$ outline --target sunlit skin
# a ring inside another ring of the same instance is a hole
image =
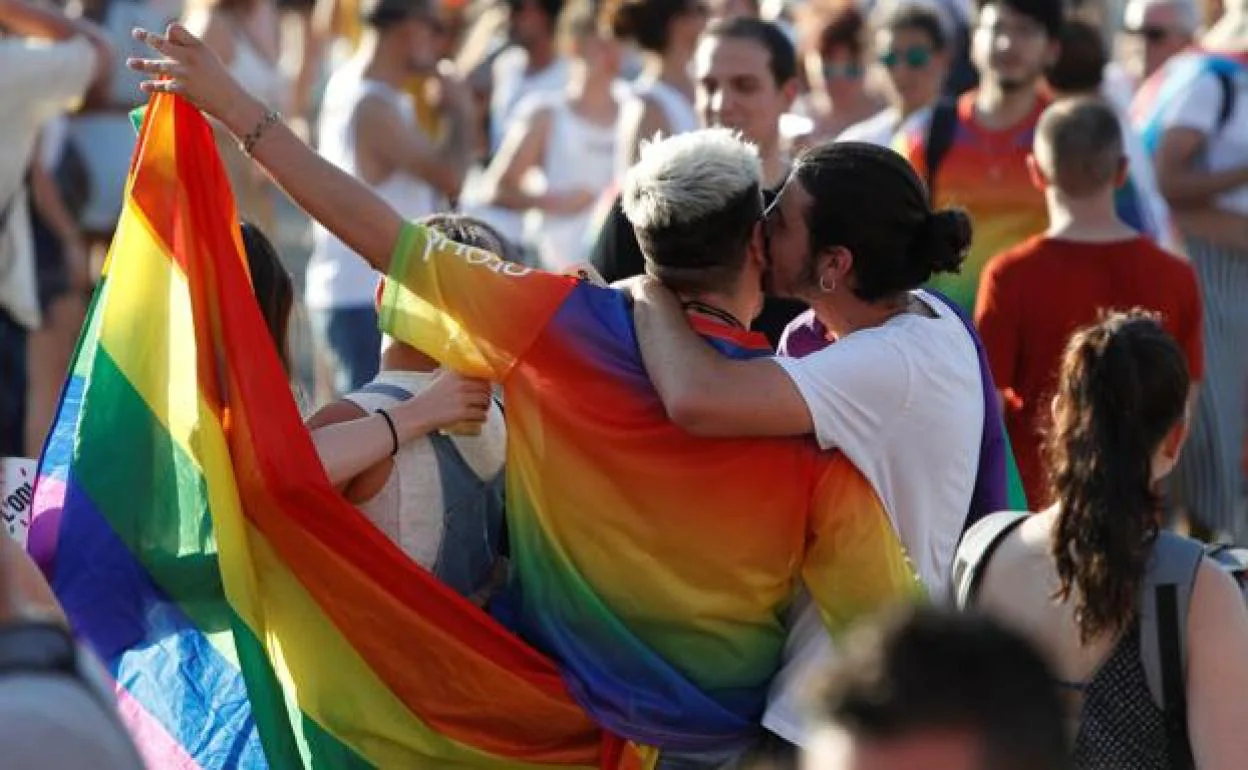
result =
[[[984,7],[980,14],[979,21],[972,38],[972,60],[984,80],[990,81],[1006,92],[1016,91],[1033,85],[1041,78],[1045,67],[1056,54],[1056,50],[1049,40],[1044,27],[1038,22],[1005,6],[993,4]]]
[[[704,126],[721,126],[738,130],[758,146],[765,165],[764,171],[769,184],[777,170],[766,167],[767,162],[777,160],[779,141],[779,117],[791,107],[797,83],[777,84],[770,68],[770,53],[764,46],[752,40],[720,37],[709,37],[698,47],[694,62],[697,91],[696,107]]]
[[[875,37],[875,51],[880,58],[890,54],[898,60],[886,69],[893,102],[904,116],[937,101],[948,69],[948,51],[938,51],[927,33],[920,29],[902,28],[894,31],[886,29],[880,30]],[[907,54],[913,51],[924,51],[928,57],[926,64],[917,67],[908,61]]]
[[[919,730],[884,740],[867,740],[856,738],[843,730],[829,727],[817,731],[805,748],[802,760],[802,770],[942,770],[980,770],[984,767],[979,746],[973,736],[965,732],[950,730]]]

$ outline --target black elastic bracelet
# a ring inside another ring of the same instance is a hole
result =
[[[397,454],[400,445],[397,430],[392,418],[385,410],[379,408],[375,412],[383,417],[388,427],[392,437],[392,451],[390,456],[393,457]]]

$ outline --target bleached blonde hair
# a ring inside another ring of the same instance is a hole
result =
[[[638,162],[627,171],[623,184],[621,204],[625,215],[636,229],[653,230],[689,223],[717,213],[730,205],[751,187],[762,189],[762,170],[757,148],[736,131],[724,128],[709,128],[644,142],[641,147]]]

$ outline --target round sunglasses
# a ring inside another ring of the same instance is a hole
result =
[[[910,69],[922,69],[930,63],[933,55],[931,49],[923,46],[913,46],[899,51],[893,50],[881,52],[878,58],[881,64],[890,70],[904,62]]]

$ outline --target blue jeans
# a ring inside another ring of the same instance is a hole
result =
[[[378,326],[378,315],[372,306],[311,310],[311,322],[317,346],[329,353],[334,379],[335,390],[340,395],[356,390],[372,380],[377,374],[379,367],[381,336]]]

